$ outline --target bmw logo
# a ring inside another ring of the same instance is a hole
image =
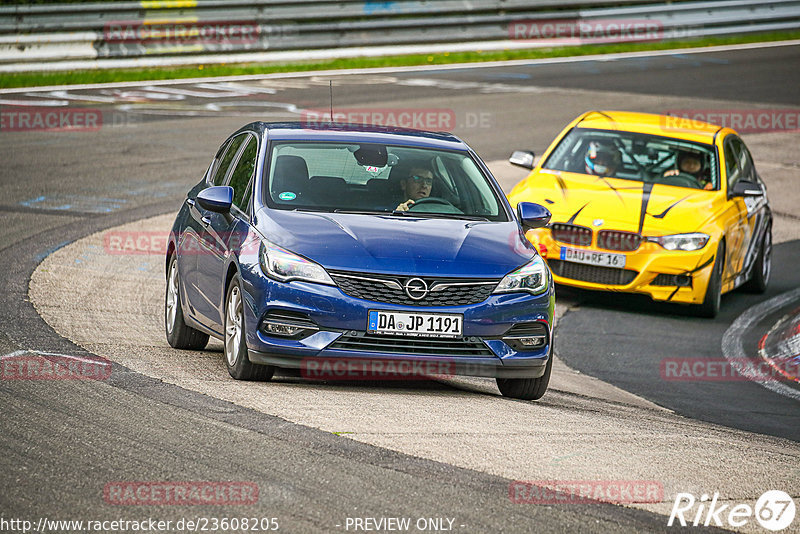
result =
[[[420,300],[426,297],[428,293],[428,286],[426,282],[419,278],[411,278],[405,282],[404,289],[406,294],[413,300]]]
[[[595,227],[599,227],[603,225],[604,224],[604,220],[602,219],[595,219],[594,221],[593,219],[593,224]]]

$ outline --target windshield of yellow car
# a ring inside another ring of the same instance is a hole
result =
[[[574,127],[561,141],[541,167],[546,169],[586,174],[602,177],[663,184],[694,189],[717,190],[720,184],[718,165],[713,146],[673,138],[630,132],[600,130]]]

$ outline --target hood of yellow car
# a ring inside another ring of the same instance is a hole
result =
[[[552,214],[551,222],[571,223],[600,230],[617,230],[640,233],[646,236],[698,231],[713,212],[720,195],[716,192],[613,178],[608,178],[558,171],[543,170],[533,173],[514,188],[509,195],[512,205],[525,201],[538,203],[548,208]]]

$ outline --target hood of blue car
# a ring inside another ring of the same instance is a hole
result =
[[[344,214],[269,210],[259,211],[256,223],[258,229],[267,239],[280,246],[310,259],[330,270],[370,272],[384,274],[412,274],[425,276],[499,278],[529,261],[535,253],[535,249],[521,235],[516,222],[491,222],[385,215]]]

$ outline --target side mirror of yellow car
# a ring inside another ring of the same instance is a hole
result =
[[[513,165],[525,168],[530,170],[534,168],[535,156],[533,151],[514,151],[510,157],[508,161]]]

